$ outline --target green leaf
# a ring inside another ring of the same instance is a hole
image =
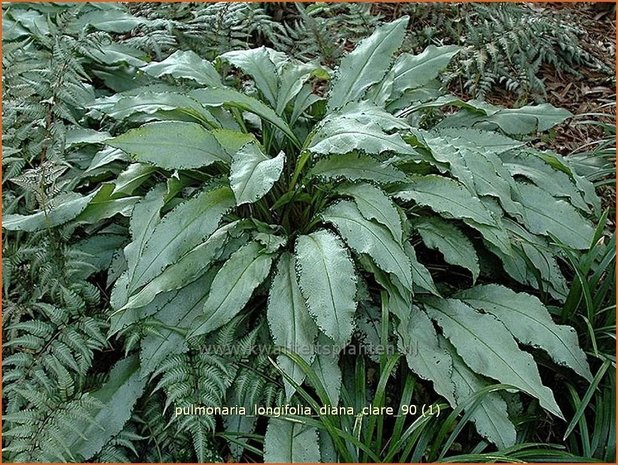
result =
[[[162,112],[178,112],[183,115],[188,116],[197,122],[216,128],[221,126],[221,123],[212,115],[197,101],[182,94],[170,91],[156,91],[151,90],[144,91],[136,95],[126,95],[119,98],[115,97],[117,100],[109,106],[103,105],[98,107],[94,104],[93,108],[98,109],[109,116],[115,119],[120,120],[131,117],[137,114],[146,115],[154,115],[155,119]]]
[[[504,254],[509,255],[513,253],[511,241],[507,232],[501,225],[490,226],[479,223],[472,220],[463,219],[465,223],[480,232],[484,240],[501,251]]]
[[[379,183],[395,183],[407,181],[407,178],[405,174],[390,165],[385,164],[371,157],[354,153],[349,153],[342,155],[334,156],[318,160],[308,174],[311,177],[318,177],[324,179],[345,179],[353,181],[358,180],[362,180],[373,181]]]
[[[120,10],[110,10],[104,11],[96,10],[78,16],[74,25],[84,29],[88,24],[101,31],[119,33],[127,33],[145,22],[145,19],[133,15],[128,12]]]
[[[353,319],[356,308],[356,275],[353,264],[345,247],[333,234],[325,230],[320,230],[308,235],[301,235],[296,241],[296,262],[299,274],[299,285],[310,312],[320,329],[337,344],[344,345],[349,341],[353,330]]]
[[[314,105],[318,102],[324,101],[325,99],[313,93],[312,85],[308,83],[302,86],[296,97],[293,101],[292,108],[292,113],[289,120],[291,125],[292,124],[296,123],[300,117]]]
[[[131,195],[139,187],[149,180],[153,174],[157,171],[156,167],[148,164],[140,163],[132,163],[123,171],[119,173],[114,183],[115,186],[113,194],[120,194]]]
[[[417,55],[403,54],[399,56],[393,66],[394,78],[391,99],[399,98],[407,89],[414,89],[425,85],[437,77],[442,70],[446,68],[453,56],[460,50],[458,46],[450,45],[437,47],[433,45],[429,45],[423,52]]]
[[[526,143],[516,140],[494,131],[485,131],[473,128],[446,128],[444,129],[437,129],[434,131],[446,140],[453,140],[458,147],[465,147],[471,149],[487,151],[492,153],[499,154],[521,147]]]
[[[269,51],[273,51],[263,46],[255,49],[231,51],[219,56],[252,77],[255,82],[256,87],[260,90],[268,102],[274,107],[276,104],[276,97],[278,93],[279,82],[277,72],[275,65],[271,59]]]
[[[328,404],[334,406],[339,405],[340,394],[342,383],[342,373],[339,364],[340,353],[337,351],[342,347],[335,344],[323,334],[319,334],[316,346],[317,354],[311,366],[311,370],[313,371],[328,397]]]
[[[288,252],[283,252],[277,266],[277,272],[273,280],[269,294],[267,312],[268,323],[275,344],[297,353],[310,365],[315,357],[315,353],[313,348],[318,335],[318,329],[309,313],[297,282],[294,256]],[[279,355],[277,361],[279,367],[292,378],[294,382],[301,385],[306,375],[298,365],[284,355]],[[290,400],[295,391],[294,386],[285,379],[286,400]]]
[[[130,215],[136,202],[140,200],[140,197],[134,196],[126,197],[115,193],[115,185],[111,183],[104,183],[101,187],[90,201],[87,207],[76,217],[75,222],[82,224],[92,224],[102,220],[112,218],[115,214],[120,214],[125,217]]]
[[[221,79],[218,73],[211,63],[201,58],[194,51],[184,51],[178,50],[161,62],[153,62],[142,68],[143,71],[155,77],[160,77],[170,75],[177,79],[186,79],[191,80],[203,86],[216,87],[221,85]]]
[[[288,421],[277,418],[270,418],[266,433],[264,437],[264,462],[277,463],[304,463],[311,462],[316,463],[320,461],[320,451],[317,430],[301,423]]]
[[[429,248],[440,251],[443,256],[445,261],[450,264],[463,267],[471,271],[474,282],[478,278],[480,271],[478,257],[471,241],[454,225],[438,217],[424,217],[414,222],[414,226],[420,235],[425,245]]]
[[[538,289],[540,284],[538,278],[540,274],[542,281],[548,285],[550,294],[558,300],[564,301],[568,292],[566,280],[558,264],[555,248],[551,246],[546,238],[531,233],[519,224],[507,219],[503,219],[503,224],[513,239],[515,253],[508,255],[497,253],[503,262],[506,271],[515,279],[534,288]]]
[[[90,459],[101,450],[104,445],[113,437],[121,431],[124,425],[130,418],[134,404],[141,395],[145,387],[146,381],[139,376],[139,361],[137,355],[133,355],[118,362],[110,371],[108,381],[99,389],[89,394],[101,402],[101,407],[92,413],[94,418],[94,423],[87,422],[83,419],[80,433],[85,437],[65,438],[70,445],[70,449],[78,454],[85,460]]]
[[[534,233],[554,236],[566,245],[575,249],[584,250],[590,248],[594,232],[592,225],[570,204],[566,201],[557,199],[538,187],[527,184],[520,184],[520,202],[524,205],[525,223],[528,229]]]
[[[234,206],[233,194],[230,188],[225,186],[204,190],[196,196],[184,202],[169,213],[154,227],[150,236],[143,245],[138,245],[141,251],[136,265],[134,274],[129,284],[129,288],[132,292],[159,275],[166,267],[175,262],[216,230],[223,215]]]
[[[390,131],[396,129],[410,129],[409,124],[403,119],[395,116],[369,101],[364,100],[357,102],[351,102],[345,105],[343,109],[329,116],[329,120],[335,120],[339,118],[347,119],[359,122],[363,124],[372,123],[376,123],[383,131]]]
[[[359,254],[367,254],[372,258],[378,267],[387,272],[395,274],[406,288],[412,289],[412,280],[411,265],[400,242],[396,241],[386,228],[363,217],[354,203],[349,201],[342,201],[327,208],[320,216],[326,222],[333,224],[349,246]]]
[[[402,321],[398,330],[400,352],[404,354],[409,368],[422,378],[432,382],[435,391],[446,399],[451,406],[456,406],[455,395],[455,386],[452,379],[453,364],[451,354],[439,345],[438,336],[433,324],[425,312],[421,311],[417,306],[413,306],[406,320]]]
[[[576,332],[570,326],[558,325],[554,323],[548,311],[537,297],[523,293],[517,293],[508,288],[497,285],[482,285],[457,293],[456,297],[473,307],[490,313],[503,322],[506,327],[520,343],[542,349],[558,364],[570,367],[581,376],[591,381],[592,375],[584,353],[579,346]]]
[[[377,124],[370,121],[363,123],[341,117],[324,122],[311,139],[307,149],[313,153],[322,155],[339,154],[345,154],[356,150],[370,154],[380,154],[388,151],[400,154],[416,155],[416,151],[401,138],[400,134],[386,134]]]
[[[214,135],[202,126],[194,122],[152,122],[131,130],[108,141],[107,143],[132,155],[137,161],[150,163],[167,170],[201,168],[217,161],[229,163],[229,156],[221,147]]]
[[[560,418],[564,418],[550,388],[543,385],[533,357],[526,352],[520,350],[516,342],[503,324],[492,315],[481,314],[458,299],[447,299],[429,298],[424,300],[426,309],[430,317],[440,325],[444,333],[468,366],[477,373],[497,380],[504,384],[509,384],[539,399],[541,406]]]
[[[225,106],[239,109],[253,113],[272,124],[283,131],[297,146],[301,145],[296,136],[285,121],[275,113],[273,109],[256,99],[230,88],[220,88],[218,89],[198,89],[190,92],[189,96],[195,99],[203,105],[207,107],[216,107]]]
[[[169,328],[176,328],[182,330],[188,330],[196,317],[201,314],[206,299],[214,276],[214,272],[210,272],[182,289],[164,306],[153,316],[167,327],[157,328],[158,334],[148,333],[141,341],[140,359],[141,363],[140,372],[141,377],[148,377],[168,355],[182,353],[188,349],[184,336],[180,333]]]
[[[403,186],[393,195],[403,200],[414,200],[417,204],[428,207],[435,211],[444,215],[449,218],[461,219],[463,218],[473,220],[478,223],[491,226],[498,225],[490,212],[477,197],[472,195],[463,185],[451,179],[435,175],[428,175],[421,177],[414,177],[409,184]]]
[[[573,115],[568,110],[554,107],[550,104],[547,103],[539,105],[530,105],[515,109],[502,109],[492,116],[489,121],[497,123],[507,134],[529,134],[535,132],[544,132],[561,123]]]
[[[100,132],[95,130],[78,127],[74,127],[73,129],[67,130],[65,141],[65,149],[82,145],[103,144],[110,136],[110,134],[106,132]]]
[[[411,263],[412,275],[412,281],[414,286],[437,296],[440,296],[429,270],[422,264],[418,261],[415,250],[409,242],[404,244],[404,249]],[[413,288],[415,292],[419,289]]]
[[[482,400],[471,414],[471,419],[475,424],[476,430],[500,449],[513,446],[516,441],[516,430],[508,416],[507,405],[498,392],[490,392],[483,396]],[[444,337],[439,336],[441,346],[448,350],[452,358],[452,379],[455,386],[455,394],[458,406],[465,403],[476,393],[490,384],[471,370],[457,354],[453,346]]]
[[[219,257],[229,237],[235,233],[240,223],[236,221],[220,228],[211,235],[208,240],[198,245],[180,258],[177,262],[170,265],[160,274],[129,298],[123,309],[144,307],[152,302],[156,296],[162,293],[179,289],[194,281],[207,271]]]
[[[66,223],[76,218],[81,212],[85,210],[90,202],[100,190],[97,190],[86,196],[71,192],[60,195],[53,199],[53,206],[45,210],[29,215],[13,214],[3,215],[2,220],[2,227],[7,230],[12,231],[24,231],[31,232],[43,229],[55,227]]]
[[[322,70],[318,64],[310,63],[302,63],[294,61],[287,61],[282,67],[280,71],[280,80],[279,87],[276,99],[277,104],[276,109],[277,114],[282,114],[286,108],[288,104],[294,100],[294,104],[299,103],[303,106],[301,100],[305,100],[305,104],[311,102],[314,98],[318,98],[315,94],[310,93],[303,99],[295,99],[301,91],[306,81],[315,73]],[[289,119],[293,123],[295,118]]]
[[[475,100],[465,102],[455,99],[451,101],[445,100],[441,105],[453,105],[465,108],[461,111],[445,119],[439,123],[438,128],[453,127],[475,127],[479,129],[494,129],[498,127],[507,134],[517,135],[532,134],[538,132],[543,132],[561,123],[571,116],[569,111],[557,108],[547,103],[539,105],[526,106],[516,109],[508,109]]]
[[[474,194],[481,196],[492,196],[498,198],[504,209],[510,214],[522,218],[522,206],[513,200],[513,192],[517,190],[517,186],[507,169],[503,165],[498,156],[490,151],[485,150],[481,151],[475,148],[469,148],[466,141],[461,147],[457,138],[447,139],[428,132],[423,138],[436,160],[450,165],[452,174]]]
[[[233,254],[223,265],[215,277],[211,287],[211,291],[203,308],[203,314],[197,317],[192,325],[192,330],[187,337],[188,339],[203,334],[210,333],[228,322],[242,310],[251,297],[255,288],[266,279],[270,271],[274,255],[264,251],[263,246],[256,242],[252,241]]]
[[[396,316],[399,321],[407,321],[412,303],[412,292],[404,288],[399,281],[396,276],[384,272],[376,266],[374,262],[367,256],[358,256],[358,262],[362,267],[373,275],[377,283],[387,292],[388,298],[388,306],[389,312]]]
[[[164,309],[177,295],[179,291],[173,291],[157,295],[153,301],[144,307],[136,308],[121,308],[126,303],[128,294],[126,283],[127,274],[122,274],[116,283],[110,303],[113,309],[119,309],[110,315],[110,327],[108,333],[108,337],[110,337],[127,327],[139,321],[156,314]]]
[[[387,228],[392,234],[394,239],[398,242],[403,241],[403,234],[400,215],[397,209],[391,200],[386,196],[382,190],[366,183],[360,183],[358,184],[346,184],[338,187],[337,192],[344,195],[351,196],[354,200],[359,210],[364,217],[369,220],[375,220]]]
[[[127,260],[129,281],[133,279],[134,272],[144,248],[145,243],[151,237],[152,233],[161,220],[160,211],[164,204],[165,184],[159,184],[149,191],[144,198],[134,207],[130,222],[130,230],[132,242],[127,245],[124,250],[124,254]]]
[[[105,147],[105,148],[97,152],[93,158],[87,170],[83,174],[83,176],[95,175],[107,168],[110,171],[114,171],[111,165],[115,162],[125,162],[129,161],[129,157],[121,150],[110,147]]]
[[[107,66],[118,64],[126,64],[131,66],[140,67],[148,64],[141,58],[145,58],[144,53],[136,48],[120,43],[113,43],[109,44],[104,44],[97,47],[92,47],[89,51],[90,56],[96,61]]]
[[[573,205],[584,212],[589,213],[590,209],[582,196],[582,194],[574,183],[569,175],[552,167],[551,165],[544,161],[540,155],[534,152],[520,151],[514,156],[505,158],[505,166],[513,176],[522,176],[529,180],[552,196],[568,198]]]
[[[96,235],[92,235],[76,243],[74,248],[87,256],[82,259],[93,265],[93,272],[107,270],[112,262],[114,257],[118,252],[127,242],[127,237],[123,234],[108,233],[101,231]]]
[[[211,132],[228,155],[230,160],[232,160],[234,155],[244,146],[249,143],[257,143],[256,137],[251,133],[246,133],[228,129],[213,129]]]
[[[360,100],[370,86],[381,81],[388,71],[392,56],[402,44],[404,38],[405,30],[409,18],[406,16],[377,28],[373,34],[359,43],[354,50],[342,59],[337,76],[330,90],[329,95],[328,110],[334,110],[342,107],[348,102]]]
[[[284,165],[285,159],[285,155],[282,151],[276,158],[270,158],[262,152],[258,145],[253,143],[246,145],[239,150],[234,157],[231,167],[230,180],[230,184],[236,198],[237,205],[248,203],[252,203],[258,200],[268,193],[277,180],[280,178]]]

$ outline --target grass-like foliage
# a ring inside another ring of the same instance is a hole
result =
[[[163,52],[133,30],[154,31],[161,25],[156,15],[136,17],[117,5],[99,5],[60,15],[50,4],[27,8],[18,4],[5,9],[7,79],[5,83],[4,206],[4,454],[6,461],[217,461],[246,458],[276,462],[310,461],[563,460],[611,457],[613,410],[608,407],[613,385],[611,348],[615,243],[604,236],[605,219],[593,183],[556,152],[536,150],[529,140],[572,116],[548,104],[511,109],[458,98],[445,92],[437,77],[462,50],[454,46],[429,46],[420,54],[400,53],[409,19],[405,16],[376,28],[332,69],[265,47],[219,50]],[[250,417],[236,414],[176,415],[179,409],[294,405],[363,408],[370,403],[377,408],[430,404],[442,415]],[[561,426],[548,432],[555,444],[560,433],[570,441],[566,451],[535,437],[540,420]],[[349,356],[349,347],[368,349],[370,355]],[[370,353],[379,346],[394,353]]]

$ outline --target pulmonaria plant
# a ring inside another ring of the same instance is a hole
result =
[[[515,444],[516,434],[502,391],[488,387],[495,383],[534,398],[551,414],[563,417],[552,391],[542,383],[535,357],[544,355],[589,381],[592,375],[573,328],[556,324],[542,301],[564,301],[567,291],[560,265],[563,249],[585,250],[594,242],[594,231],[589,219],[598,213],[599,202],[590,183],[576,174],[558,154],[536,150],[526,142],[526,135],[548,130],[570,115],[548,104],[509,110],[444,94],[435,78],[457,52],[457,47],[429,47],[420,55],[396,54],[404,38],[407,17],[380,27],[346,56],[332,76],[315,63],[301,63],[266,47],[225,53],[212,64],[191,52],[176,52],[165,60],[138,67],[138,87],[96,101],[87,117],[114,122],[107,146],[93,163],[95,172],[110,164],[131,163],[112,181],[91,194],[71,200],[74,214],[47,212],[48,221],[58,224],[80,216],[95,204],[107,206],[106,214],[130,214],[130,241],[112,263],[111,335],[126,335],[126,351],[140,350],[132,363],[137,379],[155,378],[173,406],[194,395],[176,369],[174,361],[215,341],[215,336],[232,322],[267,320],[273,344],[293,349],[319,375],[332,406],[339,404],[341,377],[337,354],[315,353],[316,342],[343,347],[367,329],[358,321],[381,315],[376,302],[388,311],[388,330],[412,372],[427,381],[453,408],[469,406],[479,390],[489,391],[470,413],[478,432],[500,448]],[[272,420],[266,436],[266,461],[298,459],[291,450],[303,450],[313,462],[321,459],[317,430]],[[280,354],[276,360],[283,375],[286,401],[293,399],[307,374],[291,357]],[[200,402],[234,402],[238,398],[224,395],[234,376],[228,372],[218,395]],[[18,230],[26,218],[4,218],[4,228]],[[282,438],[296,443],[294,448],[274,447]],[[234,426],[248,432],[256,425],[240,422]]]

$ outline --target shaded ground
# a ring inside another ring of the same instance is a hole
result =
[[[607,118],[595,117],[608,122],[615,122],[615,112],[616,92],[615,81],[607,73],[583,67],[579,70],[583,77],[579,78],[557,72],[547,66],[543,71],[546,85],[548,101],[556,106],[568,109],[575,115],[597,114],[602,113],[614,115]],[[565,3],[549,4],[542,8],[558,10],[563,14],[564,19],[581,28],[585,32],[580,39],[583,47],[586,51],[600,60],[615,72],[616,38],[615,3],[581,3],[575,4]],[[553,149],[564,155],[574,152],[583,145],[603,137],[603,131],[596,126],[576,124],[569,122],[556,128],[556,138],[551,145]]]

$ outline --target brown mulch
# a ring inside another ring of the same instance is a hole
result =
[[[546,88],[548,101],[555,106],[565,108],[579,116],[556,128],[556,137],[550,144],[553,149],[564,155],[574,152],[587,143],[600,139],[604,132],[598,126],[575,124],[579,120],[592,119],[608,122],[615,122],[616,85],[615,81],[616,37],[615,3],[552,3],[546,4],[546,8],[559,10],[564,20],[578,27],[584,31],[581,41],[582,48],[605,64],[615,75],[610,77],[607,72],[581,67],[581,78],[558,73],[549,67],[542,70]],[[607,118],[599,116],[588,117],[587,115],[600,113],[609,114]]]

